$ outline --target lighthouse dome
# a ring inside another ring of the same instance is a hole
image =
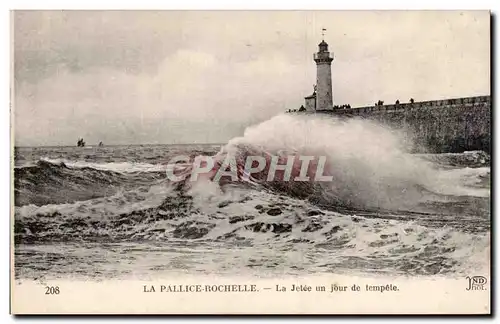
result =
[[[327,52],[328,50],[328,45],[323,39],[322,42],[318,44],[319,48],[319,52]]]

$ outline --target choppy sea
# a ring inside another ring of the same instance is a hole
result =
[[[407,144],[397,132],[364,120],[334,121],[311,117],[278,116],[268,121],[248,128],[242,136],[220,144],[91,146],[83,147],[16,147],[14,157],[14,201],[15,278],[22,279],[76,278],[94,280],[113,278],[147,278],[176,274],[255,275],[265,277],[331,273],[365,275],[446,276],[451,277],[477,273],[489,267],[490,243],[490,156],[482,151],[435,154],[412,154],[404,150]],[[206,179],[180,186],[166,177],[169,159],[178,155],[219,157],[235,154],[238,162],[248,155],[282,155],[291,153],[328,157],[326,171],[333,181],[320,183],[271,181],[256,176],[251,182],[235,181],[216,182]]]

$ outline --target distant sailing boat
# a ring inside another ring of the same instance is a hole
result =
[[[102,141],[100,141],[98,145],[99,147],[103,147],[104,145]]]
[[[85,146],[85,142],[84,142],[83,138],[82,138],[78,140],[77,145],[79,147],[83,147]]]

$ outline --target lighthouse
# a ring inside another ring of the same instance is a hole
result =
[[[333,60],[333,52],[331,55],[328,49],[328,45],[324,40],[318,45],[319,49],[317,53],[314,53],[314,60],[317,66],[316,101],[316,110],[320,110],[333,109],[333,101],[331,69],[331,63]]]
[[[313,55],[317,68],[317,72],[316,85],[314,85],[314,91],[312,95],[305,97],[305,111],[328,110],[333,109],[333,96],[331,70],[331,63],[333,60],[333,52],[331,55],[328,49],[328,45],[324,40],[324,32],[327,30],[323,28],[322,33],[323,37],[321,42],[318,46],[319,48],[318,52]]]

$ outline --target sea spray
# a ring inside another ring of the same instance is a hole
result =
[[[307,198],[322,204],[393,209],[408,209],[424,201],[429,193],[440,194],[457,193],[456,181],[448,185],[445,178],[439,176],[439,171],[433,162],[407,152],[411,145],[403,133],[371,121],[359,119],[339,119],[331,117],[280,115],[262,123],[247,128],[243,136],[232,139],[212,159],[208,174],[205,178],[217,182],[222,178],[217,176],[221,167],[227,167],[222,162],[230,156],[235,162],[240,176],[248,169],[248,158],[264,157],[266,164],[266,168],[245,177],[255,181],[267,188],[273,188],[286,194],[302,198]],[[297,162],[302,157],[310,157],[314,160],[308,170],[308,175],[313,172],[312,181],[295,181],[303,177],[302,164],[288,163],[292,157]],[[277,157],[282,157],[280,165],[287,164],[293,166],[291,171],[284,168],[277,178],[274,171],[270,169]],[[327,177],[328,181],[319,181],[316,172],[322,159],[325,163],[321,170]],[[233,176],[223,180],[221,184],[231,183],[235,180]]]

